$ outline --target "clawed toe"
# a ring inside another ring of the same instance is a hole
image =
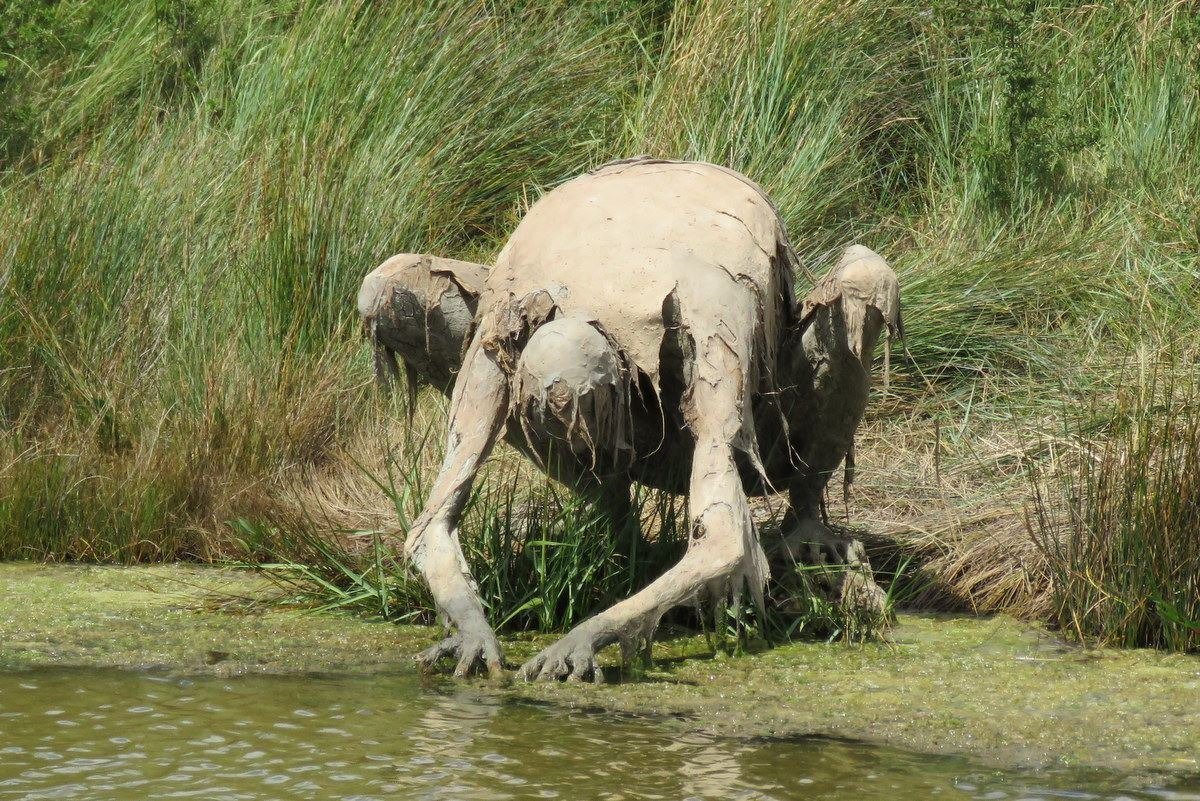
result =
[[[414,661],[416,661],[423,671],[431,671],[435,669],[437,663],[443,658],[449,656],[457,656],[461,648],[461,638],[457,635],[452,635],[414,656]]]
[[[860,541],[848,537],[844,538],[831,536],[807,543],[807,558],[803,561],[815,566],[832,566],[853,569],[859,569],[868,563],[865,549]]]

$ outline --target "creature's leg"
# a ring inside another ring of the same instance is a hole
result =
[[[743,446],[749,410],[750,348],[755,339],[755,301],[740,286],[723,285],[728,304],[699,303],[700,314],[684,316],[695,357],[689,360],[687,419],[695,447],[689,490],[689,510],[692,528],[688,550],[678,564],[634,596],[587,620],[520,668],[524,679],[602,680],[595,658],[598,649],[619,642],[627,653],[649,642],[662,615],[677,604],[693,602],[707,594],[739,593],[746,583],[759,603],[767,574],[766,561],[758,540],[735,462],[735,447]],[[710,293],[700,293],[704,301],[712,300]]]
[[[477,471],[488,455],[504,423],[508,405],[508,382],[503,372],[481,348],[478,336],[471,344],[452,398],[446,454],[423,511],[408,533],[404,552],[426,579],[440,614],[458,631],[417,657],[419,662],[430,667],[445,655],[458,658],[455,675],[467,675],[482,664],[494,676],[503,672],[500,646],[488,622],[459,544],[457,527]]]
[[[795,385],[790,391],[798,406],[792,420],[803,419],[807,427],[796,455],[797,470],[789,486],[791,510],[783,539],[772,548],[772,558],[789,567],[797,560],[810,564],[835,566],[826,575],[831,591],[842,604],[865,611],[882,611],[884,595],[875,582],[863,545],[856,539],[835,533],[823,521],[822,500],[826,485],[839,464],[852,457],[853,438],[867,404],[874,347],[885,325],[892,330],[901,331],[898,284],[894,273],[882,258],[860,245],[847,249],[837,267],[804,303],[810,312],[801,340],[803,359],[792,372]]]
[[[863,368],[855,361],[828,359],[825,344],[817,332],[828,329],[820,318],[805,339],[805,357],[815,366],[814,373],[839,372],[843,374],[814,382],[813,393],[818,402],[811,433],[798,454],[798,468],[789,485],[790,510],[785,525],[785,536],[773,555],[782,555],[812,565],[841,565],[870,572],[865,552],[857,539],[837,534],[824,523],[823,498],[828,481],[849,454],[853,444],[853,436],[866,403],[867,387],[865,377],[844,374],[861,372]],[[831,312],[822,309],[817,315],[826,317]]]

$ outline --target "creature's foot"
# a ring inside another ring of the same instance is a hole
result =
[[[526,681],[540,680],[544,681],[565,680],[574,682],[591,681],[598,684],[604,681],[603,673],[596,661],[596,649],[594,639],[587,631],[577,627],[557,642],[542,651],[524,664],[519,671],[520,678]]]
[[[886,626],[888,616],[886,594],[875,581],[869,567],[864,571],[845,571],[838,588],[838,604],[845,610],[865,620],[882,621]]]
[[[784,562],[783,570],[773,572],[782,576],[798,562],[812,568],[814,576],[833,601],[848,612],[870,618],[883,618],[886,612],[886,595],[876,582],[864,548],[860,541],[852,537],[840,535],[816,520],[806,519],[800,521],[775,547],[771,555],[771,562]]]
[[[437,664],[444,656],[458,659],[454,673],[455,677],[465,677],[477,672],[482,673],[485,669],[490,678],[499,678],[503,676],[503,663],[500,646],[494,634],[489,631],[485,634],[481,633],[468,635],[457,633],[448,637],[414,657],[424,671],[431,672],[436,669]]]

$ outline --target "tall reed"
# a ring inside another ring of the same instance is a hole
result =
[[[961,523],[1022,481],[1006,443],[1041,425],[1059,392],[1113,398],[1126,352],[1196,359],[1200,276],[1200,29],[1186,5],[1166,0],[1108,3],[816,0],[656,2],[530,0],[519,4],[343,0],[102,0],[42,7],[40,0],[10,0],[1,28],[0,96],[0,557],[139,561],[243,555],[226,521],[321,520],[330,532],[376,529],[389,504],[355,463],[380,471],[379,441],[399,438],[404,419],[369,390],[369,356],[358,340],[352,299],[361,276],[389,255],[408,250],[489,261],[524,209],[546,188],[607,160],[641,152],[724,163],[757,179],[777,201],[804,267],[800,290],[851,240],[881,251],[900,272],[909,337],[870,413],[882,457],[906,466],[921,462],[937,432],[937,475],[962,468],[976,476],[935,520],[922,496],[902,497],[911,468],[879,481],[870,513],[891,528],[897,506],[916,508],[902,543],[936,533],[955,586],[973,588],[1007,569],[993,558],[974,568],[969,557],[992,530]]]
[[[1072,439],[1081,450],[1073,460],[1076,464],[1051,480],[1034,471],[1035,498],[1030,533],[1046,554],[1051,571],[1054,602],[1059,625],[1080,637],[1117,645],[1200,651],[1200,383],[1194,375],[1155,374],[1122,394],[1105,431],[1087,434],[1077,425]]]

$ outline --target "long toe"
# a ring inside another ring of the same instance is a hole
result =
[[[482,656],[489,678],[494,679],[501,679],[505,677],[504,663],[502,654],[498,645],[495,641],[491,641],[484,644]]]
[[[469,676],[476,671],[477,667],[481,661],[482,649],[481,645],[473,645],[463,648],[459,661],[456,666],[454,673],[455,677],[461,678]]]
[[[535,680],[541,671],[542,664],[545,662],[545,656],[541,652],[522,665],[518,673],[519,678],[523,681],[528,682]]]
[[[463,646],[460,652],[460,658],[455,670],[455,677],[465,677],[477,673],[482,674],[486,673],[490,678],[500,678],[504,676],[502,654],[498,642],[494,636],[482,636],[477,638],[468,636],[463,638]]]
[[[446,638],[427,649],[417,654],[414,659],[424,671],[433,670],[442,658],[457,655],[461,647],[461,639],[457,634]]]
[[[590,679],[595,683],[603,683],[603,675],[598,665],[596,665],[595,659],[579,659],[574,661],[571,672],[567,678],[568,682],[583,682]]]
[[[565,677],[570,670],[565,659],[561,658],[549,659],[540,672],[538,676],[538,681],[555,681]]]
[[[843,560],[847,566],[858,569],[868,564],[868,560],[865,548],[859,539],[850,539],[845,541]]]

